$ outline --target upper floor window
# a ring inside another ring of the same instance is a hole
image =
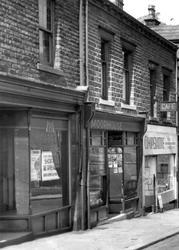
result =
[[[171,81],[171,72],[169,70],[163,69],[163,102],[169,102],[170,91]],[[162,117],[163,119],[167,119],[168,118],[167,116],[167,112],[162,112]]]
[[[150,114],[152,118],[154,115],[154,110],[155,98],[156,82],[156,70],[150,69],[150,73],[149,71],[150,75]]]
[[[135,45],[128,42],[122,39],[122,51],[123,69],[123,99],[125,104],[129,104],[130,106],[131,88],[132,83],[133,65],[133,58],[135,47]]]
[[[131,86],[130,77],[131,71],[130,73],[130,68],[131,64],[130,66],[131,61],[130,59],[131,53],[128,51],[124,49],[123,49],[122,53],[123,59],[123,97],[124,101],[126,104],[130,104],[130,98]]]
[[[114,33],[111,31],[109,31],[104,28],[100,26],[99,27],[100,44],[101,60],[101,87],[102,85],[101,92],[101,98],[105,100],[108,100],[108,90],[110,85],[109,70],[110,65],[111,55],[112,42],[114,37]]]
[[[39,0],[39,39],[40,59],[40,63],[47,65],[52,65],[53,55],[53,4],[52,0]]]
[[[101,40],[101,67],[102,75],[101,73],[102,77],[102,98],[106,100],[108,99],[108,61],[109,45],[109,41],[102,39]]]
[[[156,97],[156,91],[157,75],[157,64],[153,63],[154,62],[149,62],[149,69],[150,91],[150,115],[151,117],[155,117],[156,118],[157,116],[156,103],[157,105],[156,100],[157,102]]]

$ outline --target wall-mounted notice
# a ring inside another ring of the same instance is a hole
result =
[[[46,181],[59,179],[61,177],[59,177],[57,172],[55,168],[55,165],[53,160],[53,156],[51,151],[43,151],[42,154],[42,181]]]
[[[41,180],[41,150],[31,150],[31,181],[37,181]]]

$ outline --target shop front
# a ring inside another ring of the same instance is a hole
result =
[[[41,97],[37,97],[36,93],[39,88],[32,87],[32,82],[25,82],[22,84],[31,84],[32,90],[28,97],[24,98],[24,95],[20,95],[9,98],[9,93],[6,100],[6,93],[3,97],[5,101],[0,106],[0,231],[31,231],[34,235],[69,230],[72,228],[76,190],[77,185],[76,181],[79,164],[79,142],[81,134],[80,129],[81,110],[79,104],[83,105],[83,93],[79,93],[75,91],[61,91],[59,95],[59,88],[49,87],[40,90]],[[48,98],[50,92],[53,96]]]
[[[96,225],[100,221],[114,214],[121,214],[130,211],[134,213],[138,211],[139,205],[141,201],[140,192],[141,158],[141,145],[140,140],[143,128],[143,120],[140,118],[129,117],[120,115],[107,114],[106,116],[98,111],[93,120],[91,121],[89,133],[89,144],[88,167],[88,200],[89,204],[88,209],[88,226],[91,227]]]
[[[144,136],[143,145],[144,152],[143,167],[143,207],[146,212],[151,211],[157,212],[159,208],[161,210],[175,207],[177,199],[177,135],[175,127],[169,127],[153,125],[147,125],[147,130]]]

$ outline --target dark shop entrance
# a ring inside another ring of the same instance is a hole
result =
[[[139,166],[139,137],[138,133],[133,132],[115,131],[108,131],[108,162],[109,184],[109,200],[108,198],[109,206],[109,213],[122,213],[129,209],[137,210],[138,202],[139,197],[137,191],[138,184]]]

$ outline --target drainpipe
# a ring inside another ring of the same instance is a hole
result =
[[[84,35],[83,37],[84,33],[84,29],[83,14],[83,0],[80,0],[79,18],[79,46],[80,60],[79,58],[80,66],[80,86],[84,86]]]
[[[177,107],[176,114],[176,121],[177,137],[177,148],[176,161],[175,165],[176,163],[176,184],[177,200],[177,209],[179,206],[179,192],[178,188],[179,188],[178,182],[179,180],[178,175],[179,177],[178,170],[179,172],[178,163],[179,165],[178,158],[178,142],[179,138],[178,131],[178,110],[179,112],[178,107],[178,64],[179,62],[177,56],[176,57],[176,80],[175,78],[176,84],[176,103]],[[178,49],[179,51],[179,48]]]
[[[90,85],[89,84],[88,68],[88,15],[89,5],[88,0],[86,0],[86,6],[85,11],[86,17],[85,24],[86,22],[85,33],[86,49],[86,53],[85,57],[86,59],[85,64],[86,68],[85,66],[86,72],[85,71],[86,75],[86,86]]]

